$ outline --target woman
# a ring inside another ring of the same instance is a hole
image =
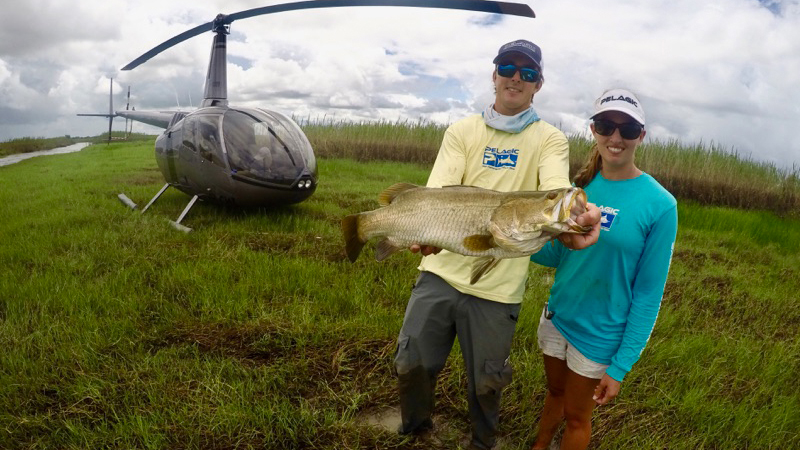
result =
[[[557,241],[531,257],[532,262],[557,268],[549,299],[540,318],[538,340],[543,356],[548,388],[534,449],[547,449],[562,420],[566,422],[560,449],[565,450],[588,448],[591,432],[591,417],[594,406],[606,404],[617,395],[624,377],[638,359],[649,338],[656,320],[666,280],[677,230],[676,200],[658,182],[635,166],[635,153],[645,136],[645,115],[640,102],[634,94],[624,89],[611,89],[597,99],[591,125],[596,144],[587,163],[574,179],[576,185],[585,189],[589,199],[602,210],[601,235],[597,244],[579,252],[571,252]]]

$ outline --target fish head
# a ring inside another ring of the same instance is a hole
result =
[[[512,195],[496,209],[492,216],[489,229],[498,245],[505,248],[523,251],[536,251],[546,242],[561,233],[582,233],[590,230],[578,225],[576,221],[577,217],[587,210],[587,196],[581,188],[571,187],[549,191],[533,192],[521,192],[516,195]]]
[[[513,223],[513,227],[523,232],[539,231],[544,227],[550,227],[563,223],[567,228],[572,229],[577,226],[576,218],[587,210],[587,198],[584,189],[573,187],[546,191],[536,192],[522,192],[520,196],[502,205],[495,214],[495,218]]]

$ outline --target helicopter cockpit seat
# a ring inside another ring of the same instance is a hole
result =
[[[241,176],[257,178],[268,178],[272,158],[265,158],[264,150],[257,141],[254,129],[254,121],[243,114],[226,114],[224,121],[225,144],[232,172]]]
[[[220,153],[220,145],[216,135],[216,131],[213,125],[200,120],[197,124],[197,148],[201,157],[211,162],[214,162],[214,155]]]
[[[274,139],[274,145],[271,146],[272,164],[273,172],[277,175],[281,176],[286,179],[289,180],[293,179],[296,175],[297,170],[296,170],[295,165],[283,143],[279,139]]]

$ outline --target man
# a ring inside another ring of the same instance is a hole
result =
[[[421,272],[409,301],[398,340],[395,368],[398,376],[402,422],[399,430],[401,434],[419,434],[431,431],[436,379],[446,361],[456,336],[459,340],[468,378],[468,399],[472,433],[470,449],[490,449],[495,445],[501,390],[511,381],[510,348],[522,301],[529,263],[529,258],[505,259],[472,286],[469,281],[474,258],[427,247],[413,246],[412,251],[422,251]],[[568,142],[564,134],[551,125],[541,121],[532,106],[533,97],[543,86],[541,49],[527,40],[516,40],[502,46],[494,59],[495,69],[492,76],[495,88],[495,101],[482,114],[471,116],[455,123],[448,128],[427,184],[429,188],[463,184],[503,191],[546,190],[570,186],[568,175]],[[580,225],[593,224],[593,230],[586,235],[566,236],[560,239],[568,248],[579,249],[594,244],[599,234],[600,210],[592,204],[591,210],[578,218]]]

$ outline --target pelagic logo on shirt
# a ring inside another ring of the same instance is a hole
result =
[[[501,149],[489,147],[487,146],[484,151],[483,166],[497,169],[508,168],[516,168],[519,151],[520,150],[515,148],[511,149]]]
[[[598,205],[598,206],[601,211],[601,229],[608,231],[610,231],[612,225],[615,219],[619,213],[619,209],[615,209],[611,207],[609,207]]]

